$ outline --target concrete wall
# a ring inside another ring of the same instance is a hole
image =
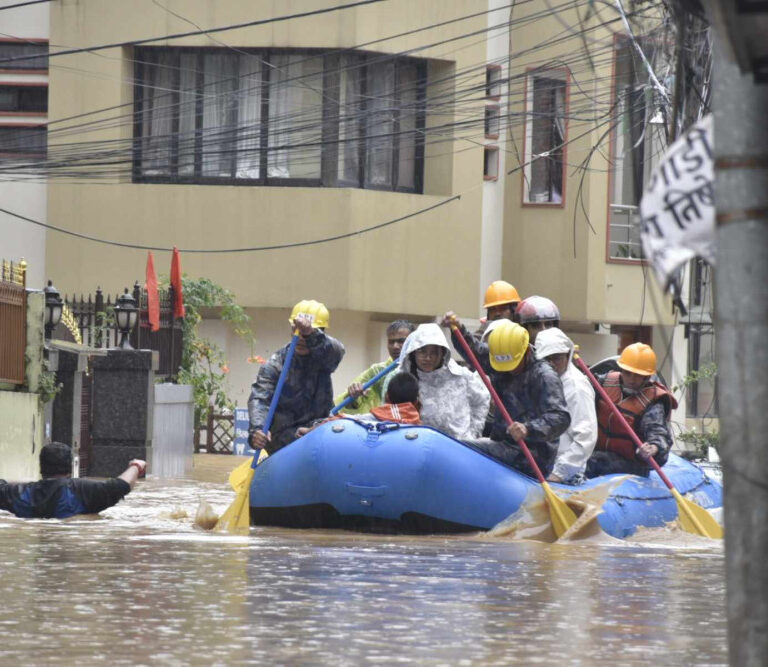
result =
[[[454,153],[449,140],[427,147],[424,195],[341,188],[253,187],[133,184],[123,181],[109,186],[58,182],[49,186],[49,203],[61,226],[99,237],[142,244],[193,248],[242,247],[299,242],[351,232],[417,211],[463,192],[461,200],[370,234],[315,246],[269,252],[222,255],[184,255],[184,270],[192,276],[206,276],[235,290],[242,305],[261,308],[290,307],[309,290],[333,310],[431,314],[452,308],[475,312],[480,286],[482,204],[482,147]],[[464,0],[395,1],[225,33],[216,37],[228,45],[247,47],[349,47],[476,12],[477,4]],[[52,41],[73,46],[159,36],[190,28],[149,0],[105,4],[99,0],[80,0],[52,6]],[[51,79],[50,115],[56,119],[132,101],[130,50],[113,49],[96,56],[84,54],[59,58]],[[96,284],[111,293],[143,273],[146,253],[62,238],[46,256],[60,292],[92,290]],[[250,1],[196,0],[168,5],[202,26],[218,26],[285,14],[289,4],[259,2],[257,16]],[[478,87],[484,82],[485,41],[475,37],[418,51],[415,56],[429,59],[431,77],[475,67]],[[392,54],[486,28],[486,17],[482,16],[365,47]],[[127,123],[122,127],[87,134],[88,139],[127,139],[133,128]],[[464,103],[459,113],[449,109],[429,119],[429,124],[465,119],[468,109]],[[208,37],[202,36],[172,41],[173,46],[216,46]],[[297,10],[327,7],[327,0],[313,0],[294,5]],[[161,272],[170,259],[158,251],[154,259]],[[455,281],[453,267],[462,266],[462,278]],[[461,85],[473,84],[465,74]],[[478,103],[478,118],[482,118],[482,103]]]
[[[508,177],[506,185],[503,275],[518,288],[521,296],[537,294],[549,297],[559,305],[563,321],[626,324],[673,324],[670,298],[662,295],[650,271],[639,263],[619,264],[606,261],[606,237],[608,229],[609,179],[608,146],[606,116],[610,106],[610,83],[612,75],[612,59],[608,57],[614,37],[610,31],[590,30],[587,47],[600,52],[593,71],[583,63],[583,43],[577,38],[563,41],[546,51],[536,50],[528,57],[517,57],[509,108],[518,114],[527,114],[525,73],[528,68],[548,66],[558,68],[577,59],[583,64],[563,71],[568,81],[568,114],[565,153],[565,195],[563,204],[523,204],[523,195],[526,131],[531,116],[513,122],[512,136],[507,144],[507,169],[522,167]],[[535,22],[536,30],[517,29],[512,32],[512,53],[520,53],[539,44],[546,35],[566,35],[564,25],[578,26],[581,20],[574,11],[562,11]],[[592,27],[602,19],[614,18],[613,10],[598,9],[586,27]],[[536,3],[514,9],[516,18],[539,11],[541,7]],[[589,157],[587,172],[576,169]],[[604,151],[590,152],[599,143]]]
[[[34,393],[4,391],[0,390],[0,478],[9,481],[28,481],[36,479],[39,475],[39,466],[38,457],[43,444],[43,416],[38,394]]]

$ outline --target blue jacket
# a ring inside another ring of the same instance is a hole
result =
[[[118,478],[102,481],[55,477],[29,483],[13,484],[0,479],[0,509],[6,510],[22,518],[65,518],[80,514],[90,514],[97,513],[115,504],[131,491],[131,487],[127,482]]]
[[[331,375],[343,358],[345,350],[340,342],[318,329],[305,339],[310,352],[306,355],[295,354],[280,396],[273,422],[270,429],[271,443],[267,449],[270,454],[296,439],[295,431],[298,427],[311,425],[315,420],[326,418],[333,406],[333,393]],[[260,369],[256,380],[253,384],[248,404],[251,432],[262,430],[289,346],[286,345],[272,355]]]

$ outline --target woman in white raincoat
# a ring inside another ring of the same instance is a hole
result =
[[[490,401],[490,395],[478,375],[456,363],[451,357],[451,352],[443,332],[436,323],[421,324],[405,341],[399,359],[399,371],[408,371],[418,378],[422,423],[432,427],[456,439],[467,440],[478,438],[482,432]]]
[[[553,470],[547,480],[572,484],[581,483],[587,460],[593,452],[597,437],[597,422],[594,391],[587,378],[571,363],[574,351],[574,343],[558,328],[549,328],[538,333],[535,343],[536,359],[546,359],[559,375],[562,382],[566,403],[571,416],[571,421],[567,430],[559,438],[558,451]]]

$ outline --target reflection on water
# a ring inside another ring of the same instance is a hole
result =
[[[671,530],[652,531],[618,544],[545,544],[490,536],[440,537],[367,536],[350,533],[253,529],[247,538],[201,532],[191,524],[201,498],[223,511],[234,496],[224,484],[148,481],[100,519],[81,518],[68,521],[24,521],[2,514],[0,526],[2,664],[94,663],[107,659],[118,664],[334,663],[505,664],[539,661],[545,664],[644,664],[727,664],[722,544]]]

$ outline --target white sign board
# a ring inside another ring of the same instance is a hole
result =
[[[669,148],[653,173],[640,203],[640,210],[643,228],[641,235],[645,257],[651,262],[661,283],[667,288],[674,279],[680,267],[696,255],[713,265],[715,258],[715,216],[712,118],[711,114],[692,127]]]

